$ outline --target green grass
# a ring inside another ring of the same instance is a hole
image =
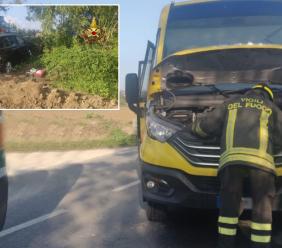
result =
[[[94,114],[92,113],[87,113],[86,115],[86,119],[93,119],[94,118]]]
[[[48,151],[59,151],[78,150],[82,150],[102,148],[116,148],[121,147],[136,146],[136,135],[129,135],[124,132],[120,129],[117,128],[112,130],[112,131],[107,137],[102,140],[80,141],[74,141],[56,142],[52,141],[36,142],[9,142],[9,141],[5,144],[5,148],[7,152],[27,152]]]
[[[62,89],[98,95],[108,99],[117,99],[118,93],[118,47],[107,48],[96,46],[80,46],[78,45],[70,48],[62,46],[63,47],[56,47],[49,51],[45,51],[41,60],[47,70],[48,76],[55,86]]]
[[[24,70],[28,71],[33,68],[39,69],[43,68],[43,65],[41,61],[41,57],[39,56],[33,56],[31,57],[24,62],[17,65],[16,65],[14,69],[17,71],[20,71]]]
[[[68,91],[73,91],[100,96],[107,99],[118,99],[118,49],[117,42],[112,44],[112,46],[104,47],[97,45],[76,45],[69,48],[64,46],[56,47],[49,50],[45,49],[42,55],[32,57],[15,67],[15,71],[28,71],[33,68],[40,69],[44,68],[47,72],[47,77],[51,82],[53,86]]]

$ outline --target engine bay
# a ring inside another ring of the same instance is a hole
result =
[[[155,114],[160,118],[171,122],[175,124],[180,124],[185,126],[189,126],[197,117],[201,115],[206,111],[210,110],[216,106],[223,103],[228,97],[221,95],[197,95],[181,96],[177,96],[171,92],[167,91],[166,92],[155,94],[154,99],[151,103],[155,109]]]
[[[235,97],[242,96],[248,89],[247,87],[243,92],[239,92],[235,91],[227,94],[221,93],[197,93],[185,95],[172,91],[165,91],[158,93],[154,94],[153,99],[150,104],[150,105],[154,107],[154,114],[159,118],[177,125],[184,127],[190,126],[196,118],[201,116],[204,112],[212,110],[215,106],[222,104],[231,97]],[[275,100],[276,105],[282,110],[282,91],[276,91],[275,94],[276,95]]]

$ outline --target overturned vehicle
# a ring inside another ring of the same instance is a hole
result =
[[[175,207],[183,207],[203,209],[215,209],[219,207],[219,182],[217,175],[220,154],[219,139],[201,139],[191,134],[191,127],[194,120],[199,116],[231,97],[243,94],[259,82],[269,82],[274,93],[276,104],[282,109],[282,2],[276,1],[241,1],[192,1],[181,3],[173,3],[165,7],[162,12],[155,45],[149,41],[144,61],[139,62],[139,74],[128,74],[126,78],[126,97],[130,109],[136,113],[137,117],[139,159],[140,159],[138,170],[141,181],[140,188],[140,199],[142,204],[146,209],[148,220],[162,220],[166,215],[168,210]],[[273,210],[282,210],[282,204],[280,200],[282,192],[282,153],[277,149],[275,157],[277,172],[277,194]],[[246,181],[242,202],[245,209],[251,209],[250,190]]]

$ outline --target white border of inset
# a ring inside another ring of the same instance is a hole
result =
[[[119,111],[120,109],[120,88],[121,84],[120,79],[121,81],[120,74],[120,25],[121,21],[120,16],[121,18],[120,9],[120,4],[85,4],[77,4],[79,3],[73,4],[57,4],[59,3],[51,4],[40,4],[34,3],[36,4],[0,4],[1,7],[18,7],[39,6],[117,6],[118,8],[118,93],[118,107],[113,109],[91,109],[93,108],[85,109],[55,109],[49,108],[43,109],[39,108],[31,109],[22,109],[18,108],[14,109],[6,109],[0,108],[0,110],[7,111],[13,111],[17,110],[26,111],[54,111],[52,110],[59,111]]]

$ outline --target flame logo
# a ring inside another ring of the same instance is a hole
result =
[[[90,27],[90,28],[87,29],[83,31],[80,35],[80,36],[86,43],[90,43],[101,42],[104,40],[105,35],[105,31],[97,26],[97,22],[95,16],[92,20]]]

